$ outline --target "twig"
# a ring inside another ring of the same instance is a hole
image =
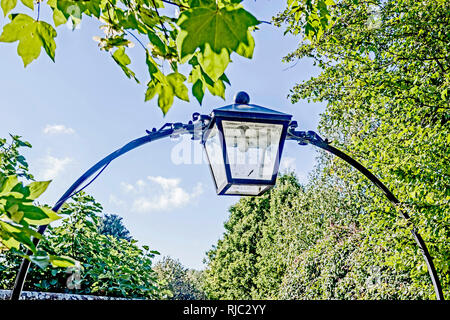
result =
[[[40,5],[41,1],[39,1],[38,4],[37,14],[37,18],[36,20],[38,23],[40,16]]]
[[[162,2],[177,6],[181,8],[189,9],[190,8],[181,4],[176,3],[171,1],[163,0],[161,0]]]
[[[143,48],[146,52],[147,50],[147,49],[143,43],[130,31],[123,30],[124,33],[127,34],[131,35]],[[109,10],[107,10],[109,22],[112,23],[111,17],[109,13]],[[114,4],[109,0],[108,1],[114,9],[115,8]]]
[[[298,63],[300,60],[300,58],[298,58],[296,62],[292,65],[287,67],[288,68],[286,68],[281,71],[286,71],[290,69],[295,67]]]
[[[123,31],[127,34],[130,34],[144,49],[145,50],[147,51],[147,49],[143,43],[130,31],[125,31],[125,30]]]
[[[164,25],[160,15],[159,14],[156,4],[154,0],[152,0],[153,5],[155,9],[155,11],[159,19],[161,27],[162,27],[166,40],[169,40],[169,37],[168,36],[166,27]]]

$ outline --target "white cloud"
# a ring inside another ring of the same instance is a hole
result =
[[[69,128],[63,125],[50,125],[48,124],[43,130],[44,133],[47,134],[74,134],[75,132],[75,130],[71,128]]]
[[[136,192],[136,190],[134,186],[128,183],[122,182],[121,185],[122,188],[125,193]]]
[[[180,182],[180,179],[174,178],[166,178],[159,176],[156,177],[148,176],[147,179],[161,186],[163,190],[167,190],[171,188],[177,188]]]
[[[132,201],[132,210],[138,212],[166,211],[171,209],[184,207],[193,201],[203,193],[203,187],[201,183],[198,183],[195,187],[190,190],[185,189],[180,186],[181,180],[176,178],[167,178],[159,176],[148,176],[147,181],[139,180],[134,184],[122,183],[122,188],[126,193],[130,194],[135,198]]]
[[[125,205],[125,201],[122,200],[116,197],[115,195],[111,194],[109,197],[109,202],[114,205],[117,206],[123,206]]]
[[[141,190],[146,187],[147,183],[146,185],[145,181],[141,180],[139,180],[136,182],[136,186],[137,186],[139,190]]]
[[[58,158],[48,155],[47,156],[39,161],[44,164],[43,165],[43,169],[41,172],[40,176],[45,180],[51,180],[56,178],[60,173],[64,171],[68,164],[72,163],[73,159],[68,157],[62,158]]]

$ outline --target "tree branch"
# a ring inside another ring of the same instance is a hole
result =
[[[165,27],[160,15],[159,14],[156,4],[154,0],[152,0],[153,5],[155,9],[155,11],[159,19],[161,27],[162,27],[166,40],[169,40],[169,37],[168,36],[166,27]]]
[[[179,8],[188,9],[190,8],[181,4],[176,3],[171,1],[163,0],[161,0],[162,2],[166,3],[176,6],[178,6]]]

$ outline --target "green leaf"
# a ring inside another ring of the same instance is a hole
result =
[[[117,49],[112,55],[113,58],[116,63],[121,67],[125,74],[128,78],[134,78],[134,80],[138,83],[140,82],[139,81],[136,77],[134,72],[127,67],[131,62],[130,58],[128,56],[125,52],[125,47],[122,46]]]
[[[3,178],[0,182],[0,196],[5,195],[8,193],[19,183],[18,180],[17,176],[9,176],[5,178]]]
[[[24,212],[24,220],[28,223],[34,225],[46,225],[56,220],[61,219],[61,216],[57,215],[54,211],[48,208],[44,207],[38,207],[30,205],[19,205],[19,210]]]
[[[189,0],[189,5],[191,8],[200,7],[206,7],[215,8],[216,6],[216,2],[213,0]]]
[[[252,36],[250,31],[248,31],[247,34],[247,43],[245,42],[241,42],[236,50],[236,53],[244,57],[248,58],[252,58],[253,56],[254,49],[255,45],[255,42],[253,36]]]
[[[30,194],[30,190],[26,187],[24,187],[22,182],[21,182],[17,184],[16,184],[13,189],[12,189],[10,194],[6,195],[7,196],[11,196],[17,198],[27,198]],[[20,196],[17,195],[20,194]],[[23,201],[22,199],[21,201]],[[28,202],[30,202],[29,200]]]
[[[44,181],[40,182],[34,182],[30,183],[27,187],[29,188],[30,193],[28,197],[26,198],[33,200],[37,199],[48,187],[51,181]]]
[[[159,107],[162,111],[165,116],[171,107],[173,103],[174,99],[174,93],[170,85],[161,85],[158,100],[158,105]]]
[[[166,82],[164,83],[159,82],[156,78],[152,80],[148,83],[147,92],[146,91],[145,102],[151,99],[157,94],[159,94],[158,99],[158,107],[162,110],[164,115],[166,114],[173,104],[174,96],[176,96],[180,99],[185,101],[189,101],[188,90],[184,82],[186,79],[186,77],[179,73],[174,72],[166,76]]]
[[[148,37],[151,43],[154,47],[154,48],[152,51],[156,53],[158,55],[163,57],[166,55],[167,51],[167,50],[166,46],[158,36],[153,32],[149,31],[148,33]]]
[[[50,255],[49,258],[49,260],[53,267],[60,267],[65,268],[69,267],[74,266],[76,262],[77,261],[72,258],[67,256],[58,256]]]
[[[20,246],[20,242],[15,239],[12,234],[13,232],[19,233],[22,231],[16,227],[5,221],[0,221],[0,239],[4,245],[8,247],[9,248],[14,248],[18,250],[19,250]]]
[[[3,11],[5,17],[11,10],[15,8],[17,4],[17,0],[1,0],[1,7]]]
[[[198,80],[197,80],[192,87],[192,94],[195,96],[201,106],[204,95],[204,90],[202,81]]]
[[[148,84],[147,90],[145,96],[145,101],[148,101],[154,98],[154,96],[160,92],[161,83],[159,82],[154,81],[150,81]]]
[[[23,14],[12,16],[12,21],[3,28],[3,32],[0,36],[0,42],[12,42],[19,41],[17,49],[18,53],[22,58],[25,67],[40,55],[41,47],[43,46],[45,50],[52,60],[54,61],[55,51],[56,46],[53,38],[56,37],[56,32],[53,27],[46,23],[41,21],[36,21],[28,15]]]
[[[161,83],[166,84],[167,84],[167,80],[163,73],[160,71],[157,64],[147,50],[146,53],[146,63],[148,67],[149,73],[151,77],[152,80],[156,80]],[[148,100],[147,98],[146,101]]]
[[[218,81],[214,82],[214,83],[212,86],[208,84],[205,84],[212,95],[218,96],[225,100],[225,86],[224,82],[220,79]]]
[[[188,90],[184,82],[187,78],[185,76],[179,73],[171,73],[166,77],[168,82],[172,88],[175,95],[176,96],[180,99],[189,102]]]
[[[33,31],[30,31],[30,34],[20,39],[19,44],[17,47],[17,52],[22,58],[24,66],[25,68],[29,64],[34,60],[38,58],[41,53],[41,49],[42,43],[39,38],[34,29]]]
[[[19,206],[16,204],[14,205],[8,209],[8,211],[9,215],[13,222],[20,223],[24,215],[24,212],[18,210]]]
[[[54,8],[53,11],[53,20],[56,27],[58,27],[58,26],[66,23],[67,21],[67,20],[62,11],[56,8]]]
[[[224,73],[218,80],[214,82],[202,69],[196,57],[193,57],[189,62],[193,67],[193,68],[189,76],[189,82],[193,83],[192,90],[193,94],[199,102],[201,104],[204,94],[205,89],[208,88],[208,89],[212,95],[220,96],[225,100],[225,86],[224,82],[230,83],[228,79]]]
[[[448,93],[448,89],[447,88],[442,91],[441,92],[441,96],[442,100],[444,100],[445,102]]]
[[[176,40],[179,55],[181,59],[195,53],[198,48],[202,56],[198,58],[203,69],[215,82],[223,73],[230,60],[229,55],[234,52],[249,58],[253,53],[254,44],[249,38],[249,29],[259,24],[258,20],[243,8],[232,6],[226,6],[219,9],[212,7],[200,7],[187,10],[182,12],[178,21],[178,24],[181,29]]]
[[[67,20],[70,16],[75,23],[76,20],[76,25],[81,19],[83,13],[90,16],[94,16],[99,19],[101,11],[100,6],[102,0],[79,1],[75,0],[56,0],[56,6],[52,6],[53,8],[55,7],[60,10]]]
[[[31,236],[29,231],[30,229],[20,225],[13,225],[4,221],[0,221],[1,237],[0,237],[3,243],[10,248],[14,248],[19,250],[21,243],[34,252],[37,250],[31,239]]]
[[[33,10],[34,10],[34,0],[21,0],[22,3],[29,8]]]
[[[15,248],[13,249],[19,250],[20,246],[20,242],[16,240],[7,233],[0,229],[0,239],[3,244],[9,249]]]
[[[30,261],[37,265],[39,267],[43,270],[47,267],[50,261],[50,259],[48,255],[44,252],[40,251],[38,251],[38,253],[34,255],[29,256]]]
[[[220,80],[227,83],[229,85],[231,85],[231,83],[229,79],[228,78],[225,73],[218,79]]]
[[[230,57],[229,53],[227,49],[223,48],[221,52],[218,54],[212,51],[209,44],[207,43],[204,50],[198,54],[198,61],[202,68],[205,72],[213,81],[217,81],[219,77],[223,74],[227,67],[230,61]]]
[[[37,21],[37,32],[42,42],[42,45],[44,49],[50,58],[54,61],[55,61],[55,54],[56,44],[54,40],[57,34],[54,28],[49,24],[43,21],[39,21],[38,23]]]

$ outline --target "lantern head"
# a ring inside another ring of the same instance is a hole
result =
[[[288,125],[293,116],[249,103],[249,96],[244,92],[239,92],[236,96],[234,104],[219,108],[212,111],[210,124],[203,134],[202,142],[204,146],[218,195],[260,195],[275,185]]]

